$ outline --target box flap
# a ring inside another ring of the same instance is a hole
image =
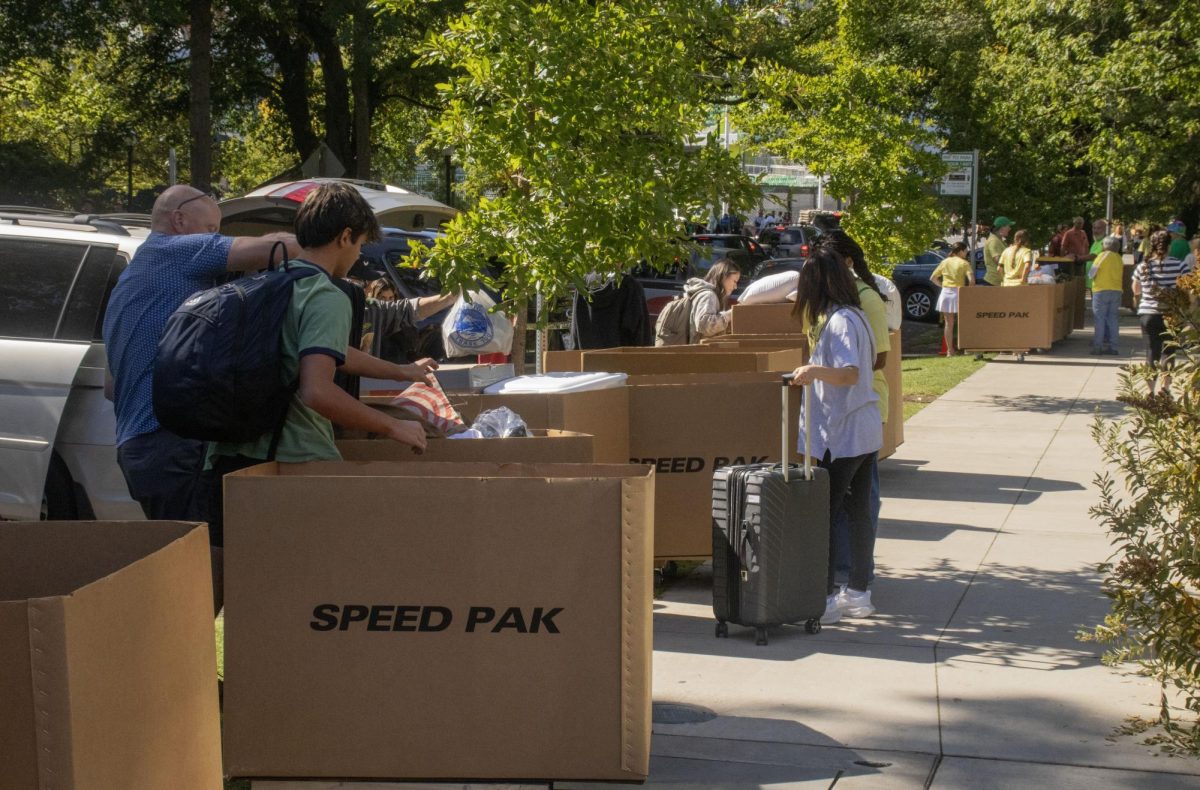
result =
[[[645,466],[632,464],[559,464],[466,462],[462,463],[372,461],[316,461],[316,462],[281,464],[277,462],[263,463],[225,476],[226,486],[236,481],[265,477],[411,477],[434,478],[483,478],[606,479],[648,476],[650,472]]]
[[[34,724],[37,750],[39,788],[75,787],[74,738],[76,734],[72,719],[72,690],[69,678],[69,661],[66,650],[65,597],[49,597],[29,601],[28,606],[31,678],[34,698]]]
[[[38,770],[37,747],[28,609],[25,601],[0,602],[0,669],[0,736],[0,790],[26,790],[37,785]]]

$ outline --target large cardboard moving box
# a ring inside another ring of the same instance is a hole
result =
[[[794,302],[747,305],[734,305],[731,314],[731,332],[735,334],[751,334],[802,333],[802,322],[792,314]]]
[[[263,464],[226,477],[226,612],[225,761],[227,775],[255,777],[641,780],[647,775],[650,744],[653,472],[641,466],[329,462],[297,465]]]
[[[736,373],[732,374],[637,377],[630,379],[630,462],[652,465],[657,471],[654,555],[659,560],[709,557],[712,551],[712,470],[723,465],[778,461],[781,453],[781,376],[774,373]],[[797,461],[798,394],[789,389],[788,446],[792,459]]]
[[[415,461],[525,463],[590,463],[594,461],[593,438],[588,435],[551,429],[534,431],[531,437],[461,439],[430,438],[424,453],[417,455],[407,446],[385,439],[355,439],[339,440],[336,445],[345,461]]]
[[[884,426],[884,442],[879,455],[880,459],[890,457],[904,441],[904,425],[902,360],[902,330],[894,330],[889,333],[890,349],[884,371],[888,387],[889,399],[887,419]]]
[[[201,525],[170,522],[0,522],[0,789],[9,790],[51,789],[60,790],[159,790],[163,788],[221,788],[221,761],[211,574],[207,529]]]
[[[1056,337],[1055,330],[1061,291],[1057,285],[1025,285],[1006,287],[970,287],[959,290],[959,346],[966,350],[1018,350],[1051,347]]]
[[[448,392],[449,399],[469,424],[481,411],[506,406],[521,416],[531,430],[558,429],[592,436],[595,459],[598,463],[627,463],[629,447],[628,430],[629,397],[625,387],[566,393],[515,394],[490,395],[477,393]],[[387,396],[362,397],[363,402],[375,407],[386,409],[392,398]]]
[[[801,364],[803,353],[799,347],[751,350],[711,348],[706,346],[697,345],[656,349],[638,348],[627,348],[587,351],[582,354],[583,370],[590,371],[622,372],[632,375],[663,375],[682,374],[789,371]]]

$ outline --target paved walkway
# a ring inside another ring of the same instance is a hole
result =
[[[792,626],[772,633],[769,646],[756,648],[751,630],[732,626],[729,640],[714,639],[708,565],[672,586],[656,605],[654,672],[656,713],[649,786],[812,788],[1200,788],[1200,760],[1163,756],[1136,736],[1113,735],[1128,716],[1154,717],[1158,689],[1144,678],[1101,665],[1099,646],[1075,640],[1076,630],[1100,622],[1108,609],[1094,567],[1109,555],[1107,538],[1086,512],[1098,499],[1091,482],[1102,461],[1088,431],[1094,412],[1120,414],[1113,399],[1121,357],[1089,357],[1090,327],[1043,355],[1031,355],[1023,364],[1003,355],[908,421],[904,446],[880,467],[884,502],[877,550],[876,617],[842,622],[813,637]],[[672,704],[702,707],[716,716],[698,723],[669,723]],[[1134,319],[1125,315],[1121,334],[1126,358],[1143,348]]]

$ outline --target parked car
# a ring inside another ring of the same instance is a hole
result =
[[[747,236],[739,234],[705,234],[691,235],[690,240],[701,247],[703,253],[691,255],[692,257],[707,260],[709,264],[702,266],[705,272],[712,261],[727,257],[740,267],[744,275],[750,274],[758,263],[770,257],[759,242]]]
[[[810,251],[823,231],[815,225],[795,225],[784,227],[766,227],[759,234],[758,241],[771,258],[807,258]]]
[[[939,289],[929,278],[940,261],[944,258],[944,254],[932,249],[895,266],[892,273],[892,279],[901,295],[905,320],[936,322],[938,318],[936,307]],[[976,281],[981,281],[985,272],[981,251],[977,252],[974,268]]]
[[[101,329],[110,292],[148,231],[127,222],[38,209],[0,208],[0,518],[26,520],[91,518],[118,520],[143,519],[142,509],[130,496],[117,462],[115,416],[112,404],[104,397],[106,358]]]

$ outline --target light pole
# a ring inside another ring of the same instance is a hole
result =
[[[133,187],[133,160],[134,146],[137,140],[137,134],[131,130],[126,134],[127,152],[127,188],[126,211],[132,213]]]

